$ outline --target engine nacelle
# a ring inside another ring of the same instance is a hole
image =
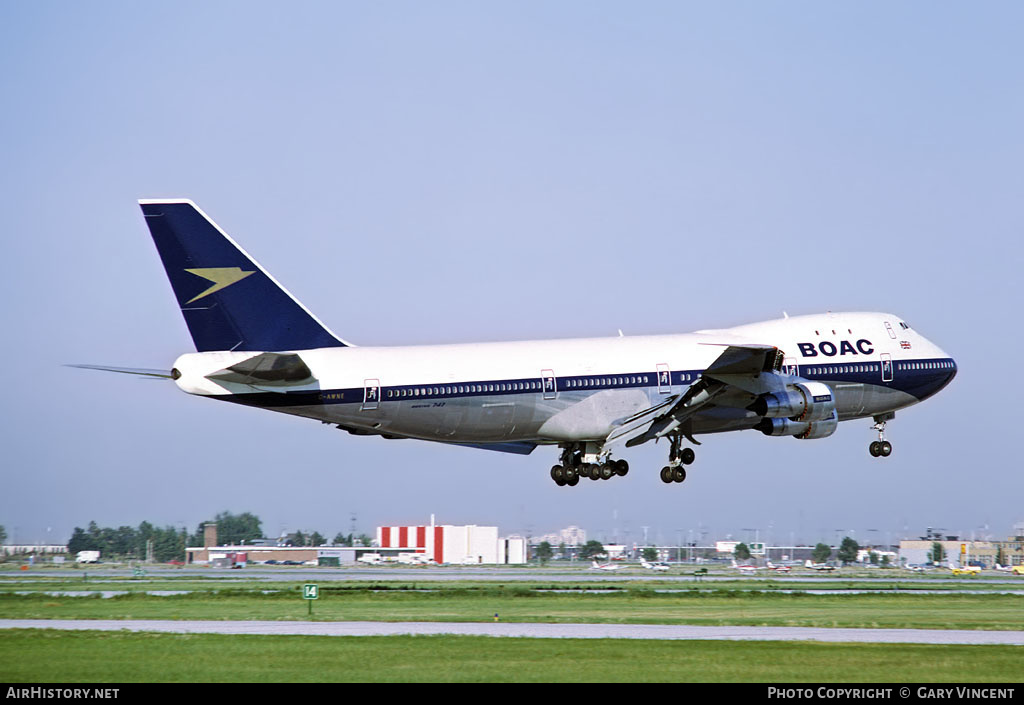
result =
[[[835,398],[831,389],[823,383],[805,381],[791,385],[784,391],[761,395],[752,405],[747,408],[758,415],[771,419],[789,419],[795,422],[813,422],[828,419],[835,411]],[[789,433],[773,434],[769,435],[793,435]]]
[[[835,431],[838,425],[838,416],[834,408],[830,415],[824,419],[813,421],[797,421],[787,418],[764,418],[754,427],[769,436],[793,436],[799,439],[817,439],[831,436]]]

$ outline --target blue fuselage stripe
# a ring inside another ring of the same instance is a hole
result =
[[[254,406],[277,407],[362,403],[370,402],[385,405],[395,402],[476,397],[490,397],[530,393],[541,395],[553,393],[544,389],[545,381],[553,381],[555,392],[592,392],[610,389],[659,389],[658,376],[664,373],[647,371],[621,374],[575,376],[556,378],[534,377],[528,378],[438,383],[379,387],[375,391],[378,398],[367,397],[370,388],[359,387],[355,388],[278,393],[264,392],[216,397],[225,400]],[[866,384],[899,390],[922,400],[942,389],[956,374],[956,363],[950,358],[935,359],[898,360],[891,363],[891,379],[883,379],[882,363],[878,362],[800,365],[798,375],[808,380],[829,383]],[[660,390],[667,394],[670,387],[688,386],[700,378],[701,370],[671,371],[669,381],[661,381]]]

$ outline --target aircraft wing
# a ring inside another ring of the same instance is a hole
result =
[[[529,455],[536,448],[537,444],[525,441],[516,441],[492,443],[452,443],[439,441],[446,444],[500,452],[524,455]]]
[[[724,345],[725,349],[704,372],[699,379],[682,394],[670,396],[658,404],[619,421],[605,440],[605,447],[623,442],[630,447],[664,436],[682,427],[684,432],[687,421],[701,409],[712,404],[715,399],[731,389],[737,389],[750,394],[761,394],[778,388],[776,375],[763,375],[764,372],[774,372],[781,368],[783,354],[776,347],[765,345]]]
[[[762,345],[746,345],[742,346],[728,345],[725,350],[703,373],[702,379],[710,379],[733,386],[751,393],[758,394],[774,390],[777,386],[766,382],[762,377],[763,372],[771,373],[781,369],[783,357],[782,352],[774,346]]]

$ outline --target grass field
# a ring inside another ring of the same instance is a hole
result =
[[[1021,678],[1021,647],[749,642],[523,639],[458,636],[332,637],[191,635],[13,630],[0,634],[0,682],[108,682],[112,683],[203,682],[662,682],[921,682],[1015,682]]]
[[[1013,595],[926,595],[904,594],[818,595],[719,590],[662,594],[643,587],[605,593],[536,591],[525,585],[470,588],[449,584],[405,591],[392,586],[341,586],[321,584],[320,599],[313,604],[315,621],[490,621],[496,612],[506,622],[674,624],[1016,630],[1024,630],[1024,597]],[[263,593],[258,590],[233,589],[163,597],[138,593],[109,598],[0,593],[0,619],[144,619],[307,620],[307,605],[296,586],[277,585],[280,592]]]
[[[647,682],[1014,682],[1024,670],[1024,647],[791,642],[528,639],[457,636],[340,637],[191,635],[49,630],[0,630],[0,681],[19,682],[523,682]],[[604,623],[1024,630],[1024,596],[996,594],[1006,584],[978,582],[882,583],[847,577],[820,581],[640,581],[627,575],[600,581],[537,581],[432,580],[426,571],[423,581],[385,579],[380,582],[336,579],[345,573],[325,573],[312,579],[320,584],[320,599],[314,603],[313,620],[490,622],[496,612],[503,622]],[[307,620],[307,603],[301,599],[301,581],[264,580],[257,575],[177,575],[156,571],[142,580],[113,575],[85,579],[38,572],[0,575],[0,618],[69,619]],[[899,591],[858,594],[789,594],[802,589],[893,589]],[[110,598],[46,594],[86,590],[128,590],[129,594]],[[186,594],[171,596],[146,595],[146,590],[186,590]],[[948,594],[913,593],[920,588],[949,588]],[[973,593],[954,593],[969,584]]]

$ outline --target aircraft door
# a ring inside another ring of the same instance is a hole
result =
[[[883,353],[880,355],[881,361],[881,376],[883,382],[893,382],[893,365],[890,353]]]
[[[795,358],[789,357],[785,357],[783,364],[783,373],[792,376],[798,376],[799,372],[798,365]]]
[[[657,364],[658,391],[662,394],[669,394],[671,391],[671,373],[667,364],[663,363]]]
[[[557,389],[556,378],[552,370],[548,369],[542,371],[541,380],[543,395],[543,399],[555,399],[557,395]]]
[[[360,410],[377,410],[379,405],[380,386],[378,379],[366,379],[364,382],[364,399]]]

